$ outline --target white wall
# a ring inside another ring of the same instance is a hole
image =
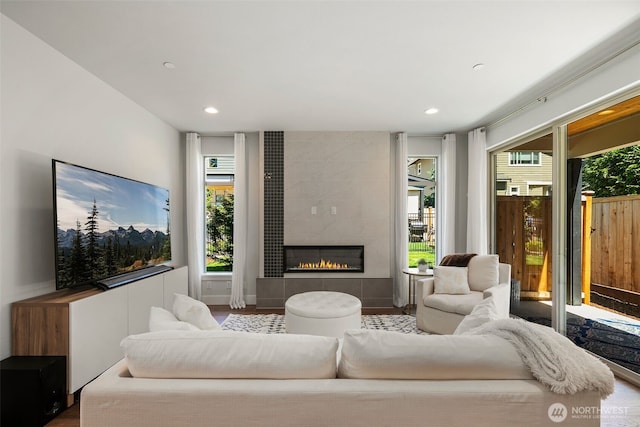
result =
[[[0,212],[1,235],[0,256],[0,359],[10,355],[10,308],[11,302],[55,291],[51,159],[58,159],[165,187],[170,190],[173,264],[185,264],[184,177],[184,151],[178,131],[166,124],[5,17],[1,15],[1,99],[0,198],[2,205]]]
[[[407,151],[409,157],[432,156],[440,158],[442,149],[442,136],[413,136],[409,135],[407,139]],[[436,167],[442,167],[439,163]]]

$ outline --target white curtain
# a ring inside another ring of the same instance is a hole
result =
[[[395,244],[394,305],[398,307],[404,307],[408,302],[408,276],[401,271],[408,266],[408,209],[407,205],[408,191],[408,169],[407,164],[408,156],[407,133],[401,133],[396,136],[395,159]]]
[[[446,134],[442,139],[442,171],[440,183],[439,183],[441,198],[439,205],[440,212],[437,218],[440,231],[438,235],[440,242],[440,256],[455,253],[455,246],[456,186],[456,138],[455,134]]]
[[[201,277],[204,270],[204,190],[204,163],[201,150],[201,139],[197,133],[187,133],[186,138],[186,206],[187,240],[188,280],[188,291],[190,296],[196,299],[201,300]]]
[[[468,198],[467,203],[468,207],[467,214],[467,252],[481,254],[486,254],[488,245],[487,231],[487,165],[486,142],[486,134],[484,128],[478,128],[468,133]]]
[[[247,211],[247,170],[246,166],[245,133],[235,133],[234,138],[234,151],[235,163],[234,186],[234,220],[233,243],[233,254],[232,285],[230,303],[231,309],[238,309],[247,307],[244,300],[244,290],[246,266],[248,214]]]

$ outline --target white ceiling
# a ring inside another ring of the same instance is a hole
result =
[[[464,131],[498,119],[640,39],[640,1],[595,0],[587,1],[284,1],[91,1],[20,1],[2,0],[1,12],[104,81],[180,131],[195,131],[207,136],[232,131],[280,130],[361,130],[406,131],[412,134],[438,135],[452,131]],[[214,105],[220,112],[215,116],[202,112],[205,105]],[[439,107],[439,114],[424,115],[425,108]],[[161,66],[167,60],[177,65],[173,70]],[[486,64],[480,71],[472,71],[473,64]]]

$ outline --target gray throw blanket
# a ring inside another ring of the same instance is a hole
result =
[[[469,331],[468,334],[487,335],[493,335],[498,336],[512,343],[536,379],[547,386],[554,392],[560,394],[573,394],[580,391],[587,390],[598,391],[603,399],[612,393],[614,389],[614,377],[610,369],[601,361],[576,345],[568,339],[550,328],[520,319],[501,319],[490,321]]]

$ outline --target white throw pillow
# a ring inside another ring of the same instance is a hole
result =
[[[378,330],[353,330],[345,331],[338,373],[339,378],[380,379],[432,379],[436,380],[457,379],[471,380],[478,379],[532,379],[530,371],[524,363],[513,345],[503,338],[490,335],[420,335]]]
[[[163,308],[157,307],[150,307],[149,326],[149,331],[153,332],[163,330],[199,330],[199,328],[187,322],[180,321],[169,311]]]
[[[498,311],[493,297],[484,298],[480,303],[475,306],[469,315],[465,316],[454,332],[454,335],[462,334],[467,332],[492,320],[495,320],[499,318]]]
[[[471,258],[468,265],[468,281],[470,289],[474,291],[483,291],[491,287],[498,285],[499,279],[499,259],[498,255],[493,254],[491,255],[477,255]]]
[[[174,296],[173,313],[179,320],[190,323],[200,329],[207,330],[217,330],[221,329],[219,324],[212,315],[210,310],[207,305],[202,302],[185,295],[176,293]]]
[[[338,338],[307,335],[281,334],[265,334],[229,331],[161,331],[128,336],[122,340],[121,344],[129,371],[133,377],[154,378],[223,378],[306,379],[335,378],[337,366],[336,358],[338,347]]]
[[[469,294],[470,292],[469,286],[467,278],[468,268],[465,267],[435,266],[433,270],[434,274],[434,293],[439,294]]]

